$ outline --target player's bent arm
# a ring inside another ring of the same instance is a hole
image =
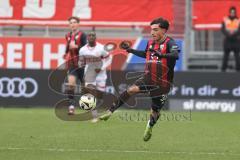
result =
[[[131,53],[135,55],[143,58],[146,58],[146,52],[144,51],[137,50],[130,48],[126,50],[128,51],[126,52]]]

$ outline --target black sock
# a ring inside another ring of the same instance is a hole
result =
[[[66,93],[69,100],[70,105],[75,105],[74,98],[74,89],[70,88],[72,89],[69,88],[67,89],[66,89],[65,93]]]
[[[159,118],[160,114],[159,113],[156,117],[151,114],[150,113],[150,118],[149,122],[150,120],[149,124],[152,128],[156,123]]]
[[[130,97],[130,94],[126,91],[124,91],[113,104],[110,108],[109,110],[112,112],[113,112],[126,102]]]

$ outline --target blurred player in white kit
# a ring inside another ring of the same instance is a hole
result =
[[[104,92],[105,92],[106,86],[107,74],[106,70],[109,65],[110,67],[110,65],[112,61],[112,55],[104,49],[104,45],[96,41],[96,33],[92,31],[91,32],[87,34],[87,40],[88,40],[87,44],[82,47],[79,52],[80,60],[80,65],[85,65],[85,71],[84,75],[85,87],[93,88],[99,91]],[[93,117],[97,116],[97,113],[95,109],[92,113],[93,113]],[[96,121],[95,117],[93,120],[93,123],[95,119]]]
[[[112,59],[112,55],[108,52],[104,50],[104,45],[103,45],[96,41],[96,33],[92,31],[93,32],[88,33],[87,37],[88,43],[80,49],[79,53],[81,61],[84,62],[81,64],[85,65],[85,72],[84,76],[85,84],[86,87],[95,87],[97,90],[105,92],[106,86],[107,75],[106,71],[107,67],[111,65]]]

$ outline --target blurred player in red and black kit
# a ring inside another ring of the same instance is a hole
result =
[[[169,27],[169,22],[165,19],[161,18],[157,18],[150,23],[151,29],[152,40],[149,40],[145,51],[141,51],[135,50],[130,48],[129,44],[123,42],[121,45],[123,49],[126,49],[126,51],[133,54],[146,59],[145,72],[144,76],[139,79],[131,86],[124,92],[122,93],[109,109],[106,114],[99,117],[100,120],[107,120],[112,114],[112,113],[128,100],[132,95],[139,93],[148,93],[152,100],[151,111],[150,118],[147,124],[146,131],[145,129],[143,140],[148,141],[151,137],[152,133],[152,129],[155,124],[159,118],[160,114],[160,111],[164,104],[166,100],[172,84],[174,75],[174,68],[179,52],[179,48],[173,39],[166,35]]]
[[[85,33],[81,32],[79,29],[79,22],[80,22],[79,18],[75,17],[71,17],[68,19],[70,30],[71,28],[71,32],[67,33],[65,37],[66,39],[66,51],[64,57],[66,61],[66,66],[68,71],[66,88],[65,91],[68,96],[70,104],[69,109],[69,115],[74,114],[74,93],[78,78],[80,81],[82,86],[83,82],[84,83],[83,79],[84,73],[84,67],[80,68],[78,67],[79,53],[80,48],[84,46],[87,42],[87,38]]]

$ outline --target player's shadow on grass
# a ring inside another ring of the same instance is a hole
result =
[[[74,115],[69,115],[68,113],[68,109],[70,104],[69,99],[62,99],[64,100],[60,100],[57,104],[56,102],[55,109],[55,113],[58,118],[65,121],[87,121],[97,117],[94,117],[92,112],[91,110],[89,111],[81,109],[79,105],[75,106],[76,112]],[[109,106],[111,106],[114,100],[115,100],[115,96],[111,94],[105,94],[98,104],[95,110],[97,110],[99,116],[107,110]],[[81,113],[78,113],[79,112]]]

